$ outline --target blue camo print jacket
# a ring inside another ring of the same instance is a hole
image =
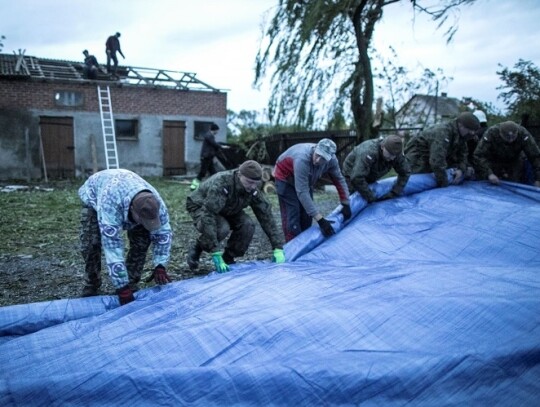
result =
[[[152,243],[153,263],[154,267],[160,264],[164,266],[169,262],[173,232],[170,225],[168,212],[165,204],[156,189],[138,175],[128,170],[120,169],[102,170],[91,176],[80,188],[78,193],[84,205],[92,208],[96,211],[101,235],[101,241],[106,260],[108,272],[115,288],[120,288],[128,284],[129,280],[124,258],[124,240],[122,231],[134,228],[137,224],[129,219],[129,212],[131,201],[136,194],[144,190],[149,190],[156,196],[160,203],[160,215],[161,227],[157,230],[150,233]]]

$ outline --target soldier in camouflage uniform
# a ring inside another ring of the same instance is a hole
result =
[[[397,179],[390,192],[380,198],[380,200],[392,198],[401,194],[410,176],[411,172],[410,166],[403,153],[403,143],[402,138],[396,135],[391,135],[384,138],[374,139],[365,141],[354,148],[347,156],[343,164],[343,173],[350,182],[355,190],[362,196],[367,203],[375,202],[376,198],[368,184],[372,183],[383,177],[393,168],[398,175]]]
[[[452,183],[457,184],[461,181],[466,170],[467,160],[467,140],[473,138],[480,127],[479,119],[470,112],[463,112],[456,118],[450,121],[438,124],[424,130],[419,134],[411,138],[405,148],[405,154],[411,165],[412,173],[429,173],[433,171],[438,187],[448,187],[448,179],[446,173],[447,168],[457,168]]]
[[[283,245],[283,239],[276,225],[272,212],[271,205],[261,189],[262,169],[258,163],[252,160],[247,160],[238,169],[220,172],[212,176],[200,184],[199,188],[188,196],[186,202],[186,208],[193,219],[195,228],[200,232],[200,236],[188,251],[187,262],[192,271],[198,268],[200,256],[203,251],[211,253],[216,270],[221,273],[229,270],[229,265],[235,263],[235,257],[243,256],[251,243],[255,229],[255,225],[252,219],[245,213],[244,209],[250,206],[265,233],[268,237],[273,249],[273,260],[278,263],[284,262]],[[224,251],[222,251],[222,242],[232,230]]]
[[[516,182],[522,182],[524,175],[524,169],[525,155],[532,165],[535,179],[534,185],[540,188],[540,150],[530,133],[523,127],[511,121],[507,121],[490,127],[479,142],[474,154],[476,163],[482,178],[486,178],[493,184],[499,184],[500,179]]]
[[[159,194],[150,184],[133,172],[122,169],[112,169],[98,172],[90,177],[80,188],[78,192],[83,204],[81,215],[81,229],[80,238],[82,255],[85,261],[85,284],[82,295],[87,296],[97,295],[101,282],[101,256],[104,251],[108,271],[122,306],[134,300],[133,292],[137,290],[145,262],[148,248],[153,244],[153,260],[154,270],[149,279],[153,278],[157,284],[165,284],[171,280],[164,269],[169,259],[172,240],[172,233],[166,206]],[[131,245],[124,262],[124,249],[123,230],[127,230],[127,236]]]

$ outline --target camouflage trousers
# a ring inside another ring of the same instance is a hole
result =
[[[200,235],[197,241],[200,248],[205,251],[211,253],[215,251],[221,250],[221,245],[215,248],[214,244],[216,237],[218,242],[222,242],[230,234],[230,236],[226,243],[225,252],[234,257],[240,257],[244,255],[248,248],[252,240],[255,229],[255,225],[252,219],[243,211],[233,215],[225,217],[218,215],[213,215],[215,219],[217,232],[217,236],[213,236],[209,236],[204,225],[213,220],[203,218],[206,216],[212,216],[200,209],[189,211],[193,219],[195,228],[199,231]]]
[[[101,272],[101,262],[102,254],[101,235],[97,217],[97,213],[92,207],[83,207],[81,211],[80,244],[81,253],[85,262],[85,286],[92,287],[97,289],[102,285]],[[127,233],[130,246],[127,254],[126,263],[129,279],[129,284],[132,289],[138,289],[137,285],[140,280],[146,260],[147,252],[151,242],[149,232],[140,225],[126,232]]]

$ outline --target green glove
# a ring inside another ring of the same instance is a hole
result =
[[[225,262],[222,257],[223,252],[216,252],[212,253],[212,259],[216,268],[217,273],[224,273],[229,271],[229,267]]]
[[[283,249],[279,249],[277,248],[273,250],[273,256],[272,261],[279,264],[280,263],[284,263],[285,261],[285,257]]]

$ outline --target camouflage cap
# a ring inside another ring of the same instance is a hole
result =
[[[322,138],[317,144],[315,150],[315,154],[321,156],[324,160],[329,161],[331,160],[333,154],[335,154],[336,150],[336,144],[331,140],[327,138]]]
[[[500,134],[503,139],[507,141],[514,141],[517,136],[519,129],[519,125],[512,121],[508,121],[501,123],[499,126]]]
[[[469,112],[463,112],[459,114],[457,118],[457,122],[461,124],[467,129],[473,131],[477,131],[480,127],[480,122],[479,120],[473,113]]]
[[[152,193],[148,191],[141,191],[132,199],[131,208],[132,215],[135,221],[140,224],[149,231],[153,231],[159,229],[161,226],[161,222],[159,216],[160,203]]]
[[[396,135],[390,135],[383,139],[383,140],[381,144],[391,155],[398,155],[402,153],[403,146],[403,142],[402,138]]]

